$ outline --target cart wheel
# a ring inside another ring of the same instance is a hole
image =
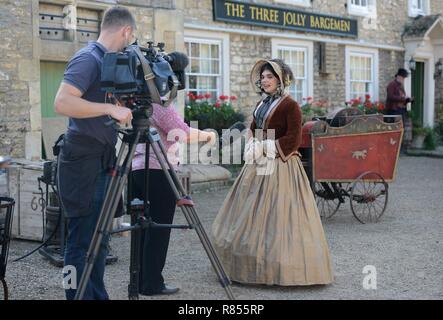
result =
[[[332,217],[338,210],[341,204],[341,203],[335,193],[331,192],[332,188],[326,183],[315,182],[314,189],[315,187],[315,194],[316,202],[321,218],[327,219]]]
[[[373,172],[365,172],[356,179],[351,186],[350,203],[352,212],[356,219],[363,224],[370,222],[378,222],[385,211],[388,201],[388,185],[380,174]]]

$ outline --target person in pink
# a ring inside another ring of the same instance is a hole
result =
[[[141,266],[140,264],[139,293],[143,295],[174,294],[180,290],[175,287],[166,285],[162,273],[165,263],[170,237],[170,229],[155,229],[143,230],[140,255]],[[179,164],[178,144],[175,138],[179,136],[186,138],[182,142],[196,143],[200,141],[208,141],[215,144],[215,133],[197,130],[188,126],[172,105],[165,107],[158,104],[153,104],[153,114],[151,118],[151,125],[156,128],[168,154],[168,160],[176,171]],[[154,222],[162,224],[171,224],[174,216],[176,204],[175,196],[161,168],[159,161],[151,146],[149,156],[149,195],[150,209],[149,214]],[[138,144],[132,164],[132,199],[144,200],[145,149],[145,144]]]

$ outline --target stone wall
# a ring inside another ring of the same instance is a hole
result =
[[[260,97],[255,92],[250,80],[250,72],[253,65],[260,58],[271,58],[271,46],[270,39],[261,37],[233,34],[231,37],[230,51],[231,57],[231,70],[230,81],[231,94],[238,97],[237,105],[242,111],[244,113],[248,120],[252,120],[252,113]]]
[[[431,9],[431,14],[442,14],[443,16],[443,1],[429,0],[430,1]]]
[[[443,78],[441,77],[436,79],[435,86],[435,118],[439,120],[439,122],[443,123]],[[443,15],[443,1],[433,1],[431,0],[431,10],[433,14],[437,14],[438,13],[442,15]]]
[[[325,44],[326,56],[326,72],[322,73],[319,72],[319,67],[318,55],[319,47],[317,43],[314,47],[314,94],[315,100],[327,100],[329,107],[338,107],[342,106],[346,99],[345,86],[345,46],[331,43]]]
[[[443,78],[441,77],[437,78],[435,84],[436,84],[435,95],[435,107],[436,109],[435,116],[439,121],[439,122],[443,123]]]
[[[386,90],[387,86],[393,79],[399,68],[404,68],[404,52],[395,51],[379,50],[379,95],[380,101],[385,102],[386,98]]]
[[[9,154],[17,158],[37,159],[41,158],[42,121],[40,99],[40,60],[68,62],[74,53],[87,43],[79,42],[77,37],[66,37],[61,40],[40,39],[39,32],[39,0],[0,0],[0,33],[2,34],[0,64],[0,154]],[[134,14],[137,24],[136,34],[140,44],[145,45],[148,40],[153,40],[157,42],[165,42],[168,51],[183,50],[183,20],[184,0],[134,0],[58,1],[45,0],[46,4],[75,4],[79,8],[86,8],[97,10],[102,13],[109,7],[116,5],[124,5]],[[184,94],[180,94],[181,100]]]
[[[292,9],[324,14],[336,15],[342,17],[350,17],[358,20],[359,38],[367,42],[371,42],[389,45],[402,46],[400,35],[406,22],[410,19],[408,16],[408,0],[377,0],[377,14],[375,18],[368,18],[349,14],[346,4],[347,0],[318,0],[311,2],[311,6],[307,8],[295,5],[288,4],[270,0],[252,1],[258,4],[275,5]],[[212,26],[222,26],[228,28],[232,28],[250,30],[262,30],[272,32],[278,32],[278,30],[271,28],[240,25],[213,21],[212,4],[212,0],[186,0],[186,6],[185,23],[208,24]],[[432,13],[439,13],[443,12],[443,2],[439,1],[431,1],[432,5]],[[285,30],[284,33],[292,33],[320,36],[322,34],[290,31]],[[344,38],[327,36],[329,38],[343,39]]]
[[[2,34],[0,64],[0,153],[16,156],[25,156],[25,146],[36,143],[40,143],[39,131],[40,125],[37,119],[31,124],[31,118],[35,117],[35,111],[40,99],[39,87],[36,83],[39,79],[39,70],[35,66],[38,60],[34,37],[35,32],[32,18],[32,14],[35,9],[32,2],[28,0],[7,1],[3,0],[0,3],[1,8],[0,15],[0,33]]]
[[[401,34],[404,26],[409,19],[408,14],[408,0],[384,1],[377,1],[377,18],[365,18],[349,14],[344,0],[317,0],[311,3],[311,7],[305,8],[269,0],[255,1],[260,4],[271,4],[289,8],[318,13],[335,15],[343,17],[351,17],[358,20],[359,28],[359,39],[283,30],[284,34],[299,34],[327,39],[356,40],[365,43],[402,47]],[[249,82],[249,72],[254,62],[259,58],[271,56],[271,37],[241,35],[234,32],[230,33],[231,93],[239,97],[239,106],[250,119],[252,109],[257,99]],[[345,50],[346,46],[341,44],[325,42],[327,72],[319,73],[319,44],[314,41],[314,64],[313,68],[314,96],[315,100],[327,100],[330,107],[341,107],[346,99]],[[211,0],[190,0],[186,2],[185,17],[185,23],[190,24],[216,26],[235,29],[273,32],[279,34],[280,30],[271,28],[251,26],[213,21]],[[398,68],[404,67],[404,53],[400,51],[379,49],[379,77],[378,82],[379,100],[384,102],[386,98],[386,86],[393,78]],[[442,10],[443,4],[433,5],[432,10]]]

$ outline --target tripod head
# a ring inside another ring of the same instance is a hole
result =
[[[130,141],[132,140],[127,138],[130,136],[134,136],[134,133],[141,131],[142,132],[148,132],[150,125],[150,119],[153,113],[152,100],[148,97],[144,96],[130,95],[122,95],[117,98],[113,93],[108,93],[106,99],[117,105],[118,104],[130,109],[133,115],[132,124],[132,129],[123,129],[118,126],[117,122],[113,119],[106,123],[107,126],[113,126],[116,130],[124,135],[124,141]],[[144,135],[141,135],[142,139],[138,142],[143,143],[146,141],[143,139]]]

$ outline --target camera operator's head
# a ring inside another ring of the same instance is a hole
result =
[[[127,8],[117,6],[109,9],[105,12],[101,25],[101,32],[98,41],[104,44],[109,51],[121,51],[135,40],[134,36],[134,32],[136,29],[136,24],[133,16]]]

